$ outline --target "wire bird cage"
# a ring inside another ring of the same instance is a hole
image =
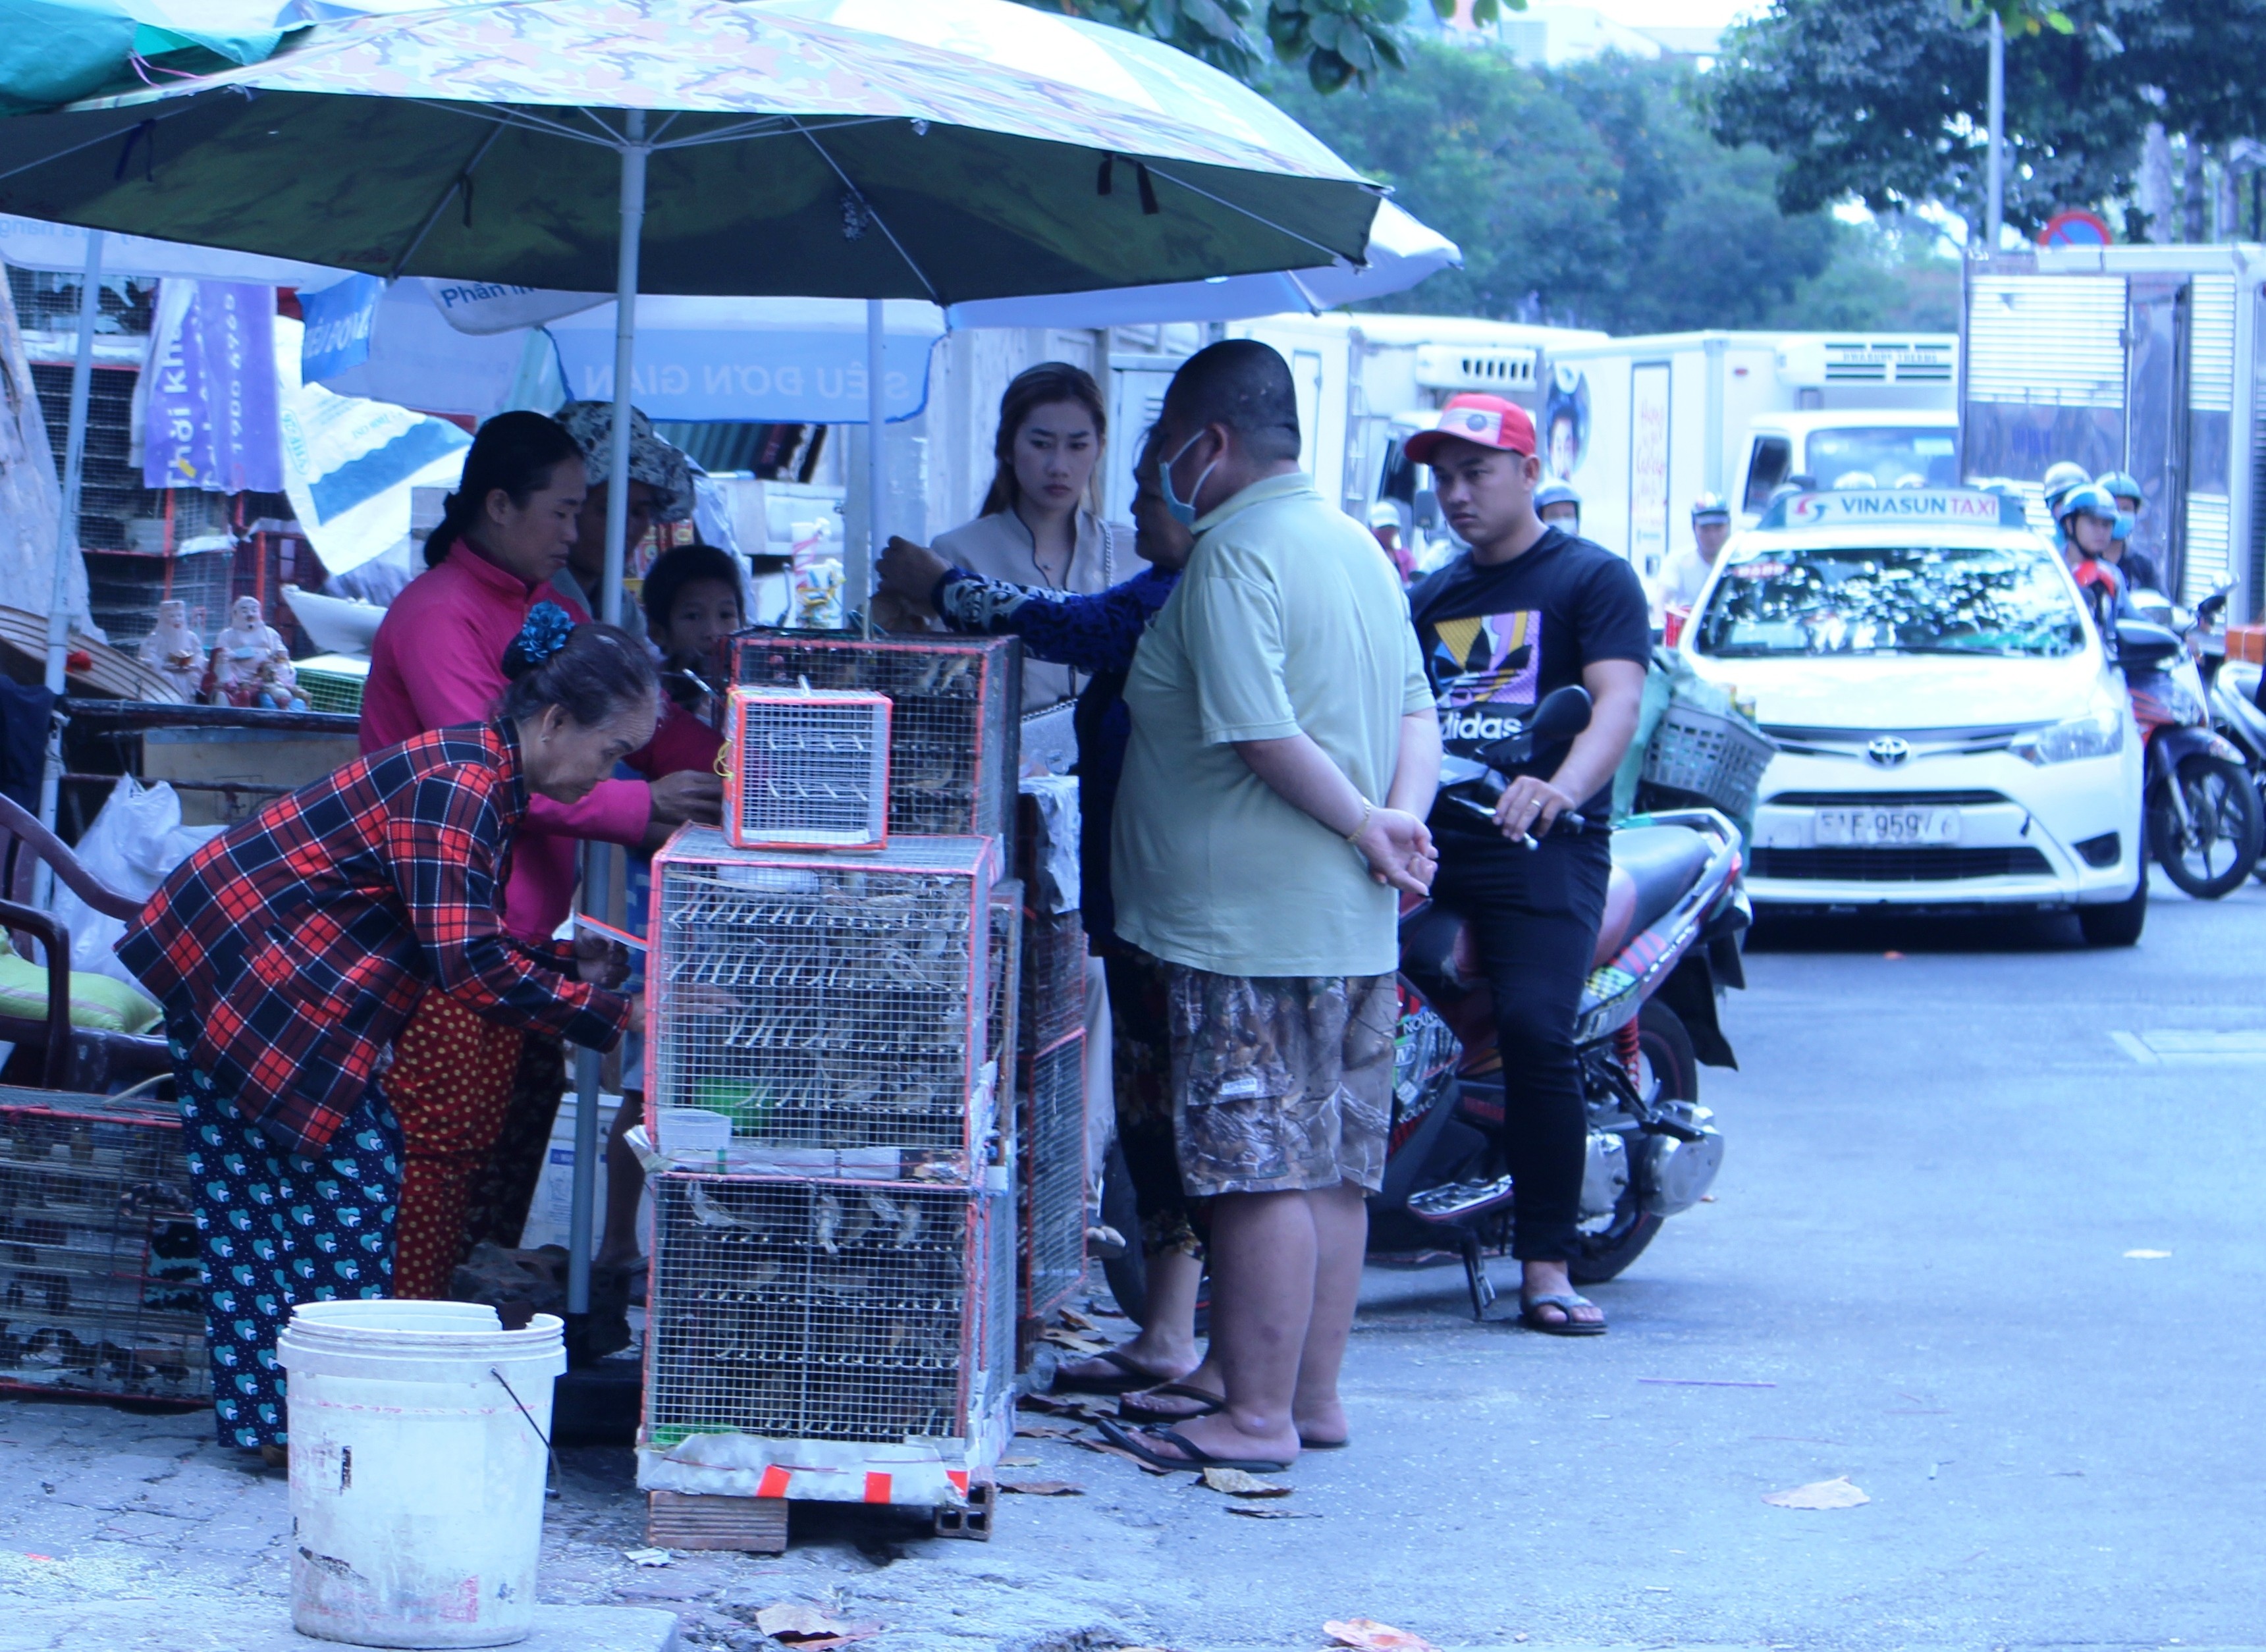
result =
[[[1018,1053],[1023,926],[1022,900],[1024,886],[1020,881],[1009,879],[993,885],[990,904],[991,939],[988,976],[987,1058],[999,1075],[1007,1075]]]
[[[883,847],[888,838],[890,701],[883,695],[834,691],[737,687],[728,696],[727,744],[727,835],[735,847],[802,847],[864,850]]]
[[[0,1387],[198,1402],[210,1398],[197,1241],[178,1114],[146,1100],[11,1088],[0,1090]]]
[[[771,632],[735,639],[730,679],[735,684],[879,692],[891,700],[888,829],[893,835],[1012,837],[1019,782],[1019,734],[1021,698],[1020,644],[1012,638],[858,639],[846,634]]]
[[[1028,1320],[1042,1320],[1065,1304],[1081,1283],[1085,1268],[1086,1135],[1085,1038],[1082,1027],[1025,1061],[1019,1092],[1019,1177],[1022,1316]]]
[[[712,828],[683,828],[654,859],[647,1091],[655,1109],[689,1106],[727,1115],[735,1135],[727,1163],[755,1171],[811,1165],[813,1150],[879,1179],[967,1181],[980,1174],[995,1125],[994,1085],[1000,1071],[987,1049],[993,845],[983,837],[898,838],[874,855],[736,849]]]
[[[1028,1056],[1084,1027],[1087,946],[1081,917],[1076,911],[1063,914],[1026,913],[1022,961],[1020,1055]]]
[[[644,1440],[665,1451],[692,1433],[734,1430],[767,1438],[895,1444],[919,1440],[1005,1439],[1013,1395],[1013,1217],[1005,1192],[891,1183],[722,1177],[670,1173],[655,1179],[654,1251],[649,1294]]]

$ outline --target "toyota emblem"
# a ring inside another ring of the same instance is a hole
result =
[[[1882,735],[1871,741],[1866,749],[1868,759],[1876,765],[1886,768],[1897,767],[1904,763],[1911,754],[1911,743],[1900,736]]]

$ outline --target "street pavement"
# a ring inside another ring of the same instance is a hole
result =
[[[2130,953],[2084,950],[2066,918],[1824,923],[1764,929],[1723,1017],[1743,1070],[1702,1071],[1729,1142],[1716,1201],[1676,1220],[1622,1280],[1593,1291],[1613,1321],[1606,1339],[1564,1341],[1470,1318],[1457,1268],[1371,1274],[1347,1376],[1356,1445],[1298,1464],[1290,1496],[1256,1506],[1304,1518],[1239,1518],[1220,1494],[1054,1439],[1020,1439],[1010,1479],[1075,1482],[1082,1495],[1005,1497],[990,1544],[933,1541],[913,1522],[853,1508],[798,1507],[788,1556],[680,1555],[663,1568],[633,1566],[642,1517],[623,1451],[570,1451],[546,1545],[545,1598],[673,1607],[694,1645],[755,1648],[754,1609],[793,1598],[888,1626],[873,1652],[1100,1652],[1114,1647],[1316,1648],[1326,1619],[1371,1617],[1443,1648],[2095,1648],[2266,1646],[2256,1313],[2262,1253],[2249,1133],[2266,1062],[2266,888],[2204,905],[2160,887],[2144,942]],[[286,1587],[284,1487],[216,1451],[204,1420],[11,1402],[0,1422],[0,1603],[202,1595],[279,1596]],[[1765,1495],[1845,1475],[1870,1502],[1824,1512],[1770,1507]]]

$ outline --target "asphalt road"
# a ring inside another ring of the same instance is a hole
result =
[[[1564,1341],[1469,1319],[1457,1268],[1371,1275],[1349,1376],[1356,1449],[1297,1466],[1294,1521],[1230,1518],[1219,1495],[1049,1441],[1027,1476],[1064,1474],[1086,1486],[1083,1498],[1009,1498],[992,1546],[919,1545],[917,1565],[1012,1591],[1065,1628],[1085,1605],[1160,1647],[1318,1647],[1324,1619],[1369,1616],[1448,1647],[1641,1645],[1846,1648],[2192,1647],[2266,1644],[2260,1361],[2260,1159],[2251,1134],[2266,1068],[2266,888],[2199,905],[2160,885],[2145,941],[2132,952],[2086,951],[2068,919],[1813,925],[1763,931],[1724,1019],[1743,1066],[1702,1079],[1729,1139],[1717,1201],[1675,1221],[1624,1279],[1597,1291],[1614,1327],[1603,1341]],[[1863,1507],[1804,1513],[1765,1505],[1764,1495],[1840,1475],[1871,1498]]]

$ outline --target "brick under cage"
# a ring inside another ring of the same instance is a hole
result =
[[[179,1116],[169,1105],[145,1100],[12,1089],[0,1091],[0,1387],[201,1403],[210,1397],[198,1249]]]

